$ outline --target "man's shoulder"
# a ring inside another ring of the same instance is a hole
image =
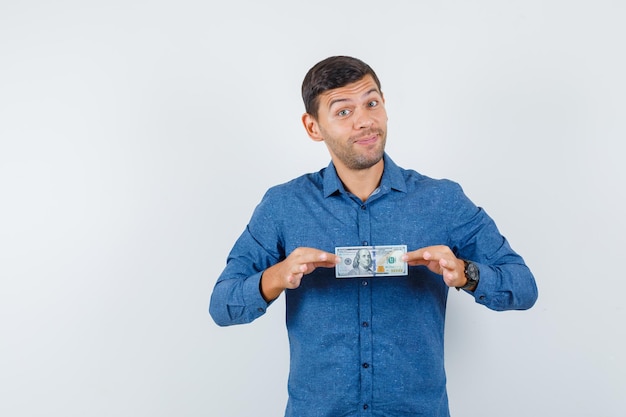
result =
[[[460,188],[460,185],[456,181],[446,178],[437,178],[425,175],[412,169],[401,169],[406,184],[411,188],[418,188],[422,190],[426,189],[439,190],[451,190]]]
[[[400,189],[406,189],[407,192],[411,193],[417,190],[421,192],[429,190],[450,191],[460,186],[454,181],[446,178],[436,178],[429,176],[410,168],[404,168],[396,164],[390,157],[386,155],[386,163],[389,170],[388,183],[393,189],[394,186]]]
[[[325,168],[317,172],[307,173],[301,175],[285,182],[271,186],[265,193],[264,199],[272,199],[276,198],[283,199],[288,199],[294,196],[299,195],[303,196],[310,195],[316,191],[321,191],[323,188],[323,180]]]
[[[316,186],[322,184],[325,168],[317,172],[306,173],[282,183],[279,183],[269,188],[269,190],[274,190],[279,192],[284,190],[290,191],[294,188],[308,187],[312,186]]]

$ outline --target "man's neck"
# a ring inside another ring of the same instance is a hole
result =
[[[370,168],[358,170],[353,170],[341,165],[335,164],[336,171],[346,190],[358,197],[363,203],[373,193],[380,184],[384,168],[384,162],[382,158],[380,161]]]

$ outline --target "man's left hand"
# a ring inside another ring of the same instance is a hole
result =
[[[467,279],[465,275],[465,265],[463,260],[457,258],[449,247],[442,245],[432,246],[423,248],[407,253],[403,256],[403,260],[410,266],[424,265],[431,271],[442,276],[446,285],[450,287],[461,287],[467,283]]]

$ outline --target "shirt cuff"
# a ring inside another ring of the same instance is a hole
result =
[[[265,314],[267,307],[272,303],[267,303],[262,296],[260,289],[260,283],[262,272],[249,276],[245,281],[243,287],[243,293],[244,303],[249,310],[249,314],[254,318],[257,318]]]
[[[476,302],[483,305],[487,306],[491,304],[494,300],[490,300],[489,294],[494,294],[496,287],[495,287],[497,280],[497,273],[493,269],[486,265],[475,263],[478,267],[480,272],[480,278],[478,283],[473,293]]]

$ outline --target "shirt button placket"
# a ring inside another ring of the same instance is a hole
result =
[[[361,317],[360,334],[360,356],[361,362],[360,366],[361,382],[361,402],[363,405],[363,411],[369,415],[371,410],[371,404],[373,393],[373,389],[372,366],[371,362],[372,358],[372,337],[371,326],[369,325],[371,312],[366,319],[362,316],[366,313],[362,310],[371,310],[371,303],[362,301],[364,297],[361,297],[361,309],[362,313]],[[361,286],[361,294],[371,300],[370,294],[363,293],[369,293],[370,285],[366,286]],[[366,308],[363,304],[367,304]]]
[[[372,363],[372,344],[373,344],[371,327],[372,319],[372,288],[375,279],[368,278],[360,280],[359,291],[360,357],[361,391],[361,412],[365,415],[371,415],[371,407],[373,392]],[[359,239],[365,247],[371,242],[370,217],[370,208],[365,204],[360,206],[358,213],[358,221]]]

